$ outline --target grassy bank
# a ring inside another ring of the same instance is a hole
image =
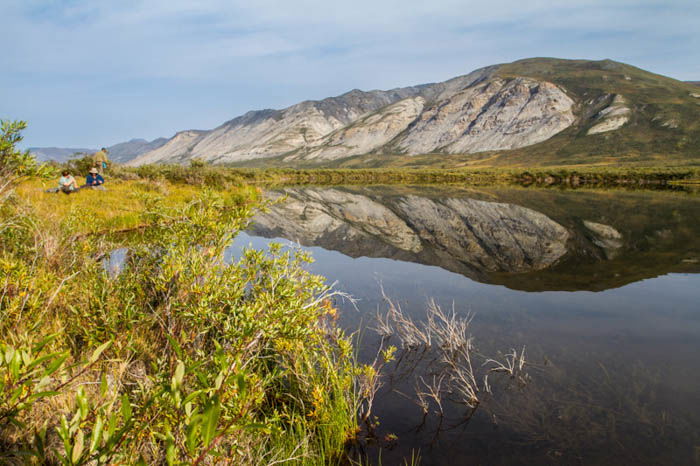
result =
[[[532,169],[507,168],[453,169],[387,168],[359,169],[340,169],[238,168],[195,164],[191,166],[169,165],[151,165],[134,168],[118,167],[113,175],[126,179],[167,180],[180,183],[223,187],[247,184],[318,184],[477,184],[561,185],[579,186],[584,185],[623,186],[664,184],[674,182],[691,182],[700,180],[700,167],[640,167],[636,168],[599,166],[538,168]]]
[[[166,181],[111,180],[108,191],[83,190],[71,195],[43,193],[46,181],[26,177],[41,174],[9,144],[0,148],[0,170],[14,181],[0,188],[0,463],[19,464],[257,464],[328,464],[341,460],[346,441],[356,433],[357,381],[362,369],[355,365],[350,340],[334,326],[333,295],[321,278],[304,271],[305,256],[273,248],[268,252],[249,250],[230,264],[223,260],[225,249],[261,203],[256,189],[243,186],[219,190]],[[111,262],[112,252],[127,246],[129,252],[118,267]]]

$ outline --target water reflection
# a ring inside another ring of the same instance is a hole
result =
[[[445,419],[430,414],[422,425],[423,411],[410,397],[418,376],[427,379],[434,370],[429,357],[417,363],[418,371],[387,379],[375,402],[375,412],[380,418],[380,433],[398,435],[396,443],[383,436],[374,443],[363,445],[362,453],[375,462],[378,444],[384,447],[381,464],[398,464],[419,449],[423,465],[466,464],[692,464],[698,460],[700,437],[700,319],[700,247],[698,243],[700,204],[697,197],[681,193],[619,192],[569,192],[514,189],[355,188],[293,188],[271,194],[289,198],[259,217],[250,235],[242,234],[230,251],[235,256],[242,245],[264,248],[269,241],[259,236],[291,239],[307,246],[317,261],[310,267],[359,299],[358,310],[346,306],[339,322],[350,331],[367,325],[383,304],[378,282],[414,320],[424,319],[427,300],[434,297],[447,309],[454,304],[458,314],[476,313],[472,329],[478,351],[489,356],[526,346],[532,380],[526,387],[499,386],[467,424],[465,406],[445,402]],[[360,359],[372,361],[381,340],[365,331],[359,349]]]
[[[270,193],[270,197],[286,200],[273,206],[269,212],[258,216],[252,232],[263,237],[284,237],[308,246],[319,246],[341,252],[352,257],[381,257],[438,266],[482,282],[502,284],[510,288],[536,291],[549,290],[603,290],[664,273],[680,271],[700,272],[700,245],[697,240],[700,229],[697,198],[681,193],[617,193],[531,191],[522,189],[442,190],[434,188],[418,189],[387,187],[347,188],[292,188]]]

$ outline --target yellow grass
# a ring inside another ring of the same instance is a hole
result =
[[[31,180],[20,185],[17,190],[20,197],[30,203],[39,218],[46,222],[56,225],[71,222],[75,232],[82,233],[106,230],[126,229],[139,226],[143,221],[140,214],[143,210],[143,199],[149,197],[159,197],[162,205],[166,207],[176,206],[193,200],[201,191],[200,187],[183,184],[174,184],[164,181],[157,182],[110,180],[105,191],[85,189],[69,195],[62,193],[46,193],[45,190],[55,186],[55,181]]]

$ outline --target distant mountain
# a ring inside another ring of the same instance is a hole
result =
[[[95,152],[97,149],[77,148],[40,147],[31,147],[27,149],[40,161],[48,161],[65,162],[75,154],[81,153],[88,154]]]
[[[158,138],[150,142],[143,139],[133,139],[127,142],[119,143],[107,148],[109,152],[109,157],[113,162],[120,163],[125,163],[135,158],[144,153],[158,149],[166,143],[169,140],[165,138]]]
[[[120,163],[125,163],[147,152],[156,150],[169,140],[165,138],[159,138],[149,142],[143,139],[133,139],[127,142],[119,143],[107,148],[109,152],[109,157],[113,162]],[[43,147],[33,147],[28,149],[39,161],[48,161],[52,160],[61,163],[66,161],[76,154],[92,154],[99,149]]]
[[[687,81],[685,82],[696,86],[700,86],[700,81]]]
[[[150,163],[184,163],[193,158],[220,164],[259,166],[337,166],[353,167],[398,166],[528,165],[640,162],[645,163],[683,163],[700,158],[700,95],[694,85],[651,73],[629,65],[608,60],[595,61],[535,58],[483,68],[448,81],[385,91],[354,91],[319,101],[305,101],[282,110],[251,111],[212,130],[191,130],[178,133],[157,149],[146,152],[129,162],[132,166]]]

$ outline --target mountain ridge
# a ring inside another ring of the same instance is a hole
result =
[[[136,138],[107,147],[110,159],[114,162],[119,163],[125,163],[142,154],[156,149],[166,143],[169,139],[160,137],[150,141],[140,138]],[[30,147],[27,150],[36,156],[39,161],[53,161],[63,163],[69,160],[75,154],[91,154],[97,151],[97,148],[71,148],[49,147]]]
[[[185,161],[190,158],[198,158],[216,163],[227,162],[234,157],[237,161],[286,155],[303,148],[312,146],[334,131],[350,124],[363,116],[400,100],[421,95],[431,98],[465,81],[476,81],[487,68],[444,82],[397,88],[386,91],[379,90],[365,91],[354,89],[343,94],[320,100],[307,100],[280,110],[267,109],[248,112],[224,123],[204,134],[197,140],[189,138],[185,141],[174,141],[163,148],[144,155],[133,161],[132,164]]]
[[[611,60],[570,60],[544,57],[488,66],[445,81],[385,90],[362,91],[357,89],[321,100],[306,100],[286,108],[253,110],[231,119],[210,130],[184,130],[125,163],[133,166],[155,163],[186,163],[193,159],[232,166],[291,167],[340,167],[353,168],[426,166],[452,168],[463,166],[517,166],[603,164],[700,164],[700,93],[694,85]]]

